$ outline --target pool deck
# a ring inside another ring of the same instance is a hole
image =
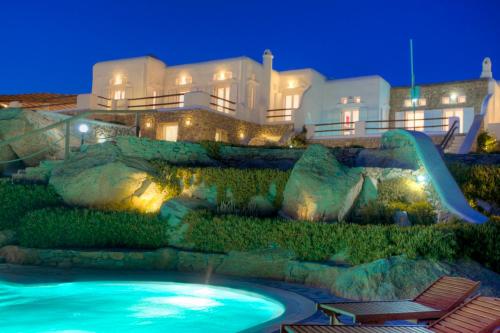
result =
[[[275,299],[283,303],[287,309],[283,315],[273,320],[243,332],[249,333],[254,332],[279,332],[279,328],[282,322],[292,323],[328,324],[328,317],[316,309],[316,303],[341,301],[345,299],[334,296],[326,289],[310,287],[298,284],[265,279],[236,277],[204,274],[149,270],[106,270],[73,268],[69,269],[34,266],[26,266],[7,264],[0,264],[0,279],[10,282],[23,284],[101,280],[155,281],[170,281],[192,283],[203,283],[253,291]]]

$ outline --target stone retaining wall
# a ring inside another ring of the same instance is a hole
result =
[[[225,254],[193,252],[167,248],[152,251],[94,250],[67,250],[33,249],[10,245],[0,249],[0,260],[10,264],[36,265],[66,268],[78,267],[83,268],[115,269],[168,270],[187,272],[208,273],[244,277],[273,279],[329,289],[333,293],[342,297],[365,300],[378,299],[396,299],[413,297],[427,285],[440,276],[448,273],[446,266],[439,263],[423,260],[409,260],[398,257],[380,260],[367,264],[351,267],[329,265],[325,263],[303,262],[295,260],[290,253],[279,250],[270,250],[250,252],[232,252]]]

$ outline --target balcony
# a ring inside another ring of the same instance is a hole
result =
[[[148,110],[156,110],[177,109],[184,108],[189,109],[200,108],[232,115],[236,114],[236,102],[213,95],[203,91],[194,91],[192,92],[180,93],[152,96],[124,99],[111,99],[103,96],[99,96],[91,94],[79,95],[77,103],[77,109],[108,110],[129,110],[133,111]]]
[[[285,108],[281,109],[271,109],[267,110],[266,119],[267,117],[267,122],[292,122],[294,114],[297,109],[295,108]]]

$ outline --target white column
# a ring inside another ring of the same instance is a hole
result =
[[[366,135],[366,122],[364,121],[356,121],[354,125],[354,135],[357,137],[365,137]]]

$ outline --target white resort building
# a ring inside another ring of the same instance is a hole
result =
[[[116,112],[105,111],[139,111],[135,121],[139,135],[164,140],[185,140],[189,141],[210,140],[247,144],[284,143],[306,127],[308,140],[320,141],[329,145],[374,145],[384,131],[394,128],[405,128],[429,133],[439,142],[452,127],[459,146],[471,130],[487,129],[500,137],[500,84],[492,78],[490,58],[484,58],[480,78],[470,80],[421,85],[419,98],[410,99],[410,87],[393,87],[380,76],[370,76],[331,80],[311,68],[278,72],[273,69],[273,53],[265,49],[261,63],[247,57],[242,57],[181,65],[169,66],[154,56],[149,56],[101,62],[93,66],[92,93],[78,95],[76,105],[61,112],[73,114],[88,110],[103,110],[94,119],[117,122],[129,125],[134,123],[133,117],[122,117]]]

